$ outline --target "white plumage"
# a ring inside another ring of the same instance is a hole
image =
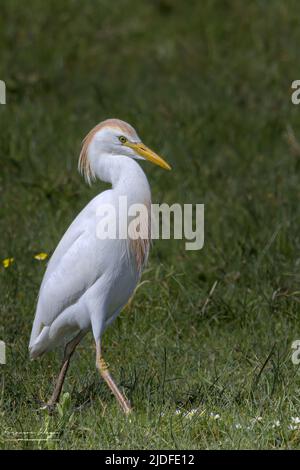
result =
[[[102,376],[107,382],[125,412],[130,412],[130,406],[113,381],[102,358],[100,345],[101,337],[106,328],[116,317],[131,297],[138,282],[149,251],[149,240],[111,239],[98,239],[97,229],[101,216],[97,215],[102,205],[109,204],[114,207],[118,216],[117,225],[130,223],[126,213],[119,212],[120,196],[126,196],[128,207],[132,204],[143,204],[149,208],[151,203],[150,188],[145,174],[135,159],[147,159],[165,168],[170,169],[167,163],[142,144],[136,132],[128,123],[115,119],[110,119],[96,126],[85,139],[80,157],[79,168],[89,183],[97,178],[111,184],[112,188],[96,196],[80,213],[72,223],[60,241],[49,262],[41,286],[29,346],[31,359],[37,357],[56,346],[66,339],[74,338],[66,349],[62,369],[49,406],[53,406],[58,400],[70,358],[76,346],[86,332],[92,329],[97,348],[97,364]],[[143,222],[148,224],[149,218]]]

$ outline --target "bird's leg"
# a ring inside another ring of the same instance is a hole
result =
[[[58,376],[54,390],[50,399],[47,403],[46,408],[52,409],[57,402],[58,404],[65,377],[69,366],[70,360],[77,346],[83,337],[86,332],[81,332],[75,337],[65,346],[63,362]]]
[[[119,389],[117,385],[110,374],[108,367],[104,359],[101,354],[101,350],[100,341],[96,341],[96,365],[102,377],[105,381],[116,398],[122,409],[127,416],[132,410],[130,403],[122,393]]]

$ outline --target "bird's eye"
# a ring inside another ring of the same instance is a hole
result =
[[[125,144],[127,142],[127,138],[125,136],[121,136],[120,135],[119,140],[122,144]]]

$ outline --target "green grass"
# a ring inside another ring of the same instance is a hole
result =
[[[291,82],[299,77],[299,6],[297,1],[175,1],[37,1],[3,0],[0,9],[0,78],[7,83],[7,106],[0,106],[0,258],[14,257],[14,264],[6,269],[0,266],[0,338],[7,343],[7,365],[1,367],[0,419],[0,448],[220,449],[245,448],[300,448],[300,429],[290,430],[291,417],[300,415],[299,369],[291,362],[291,342],[300,337],[299,312],[299,284],[300,108],[291,104]],[[39,409],[39,401],[49,398],[61,357],[53,352],[38,361],[29,362],[27,349],[37,294],[46,264],[33,258],[40,251],[52,252],[66,228],[81,208],[106,185],[98,183],[89,189],[76,172],[81,139],[94,124],[108,117],[119,117],[135,125],[146,144],[160,152],[173,167],[171,174],[143,163],[150,181],[154,202],[205,203],[205,246],[200,252],[185,252],[183,241],[156,241],[149,263],[131,307],[124,311],[104,337],[104,352],[117,381],[123,386],[134,405],[134,413],[127,420],[96,373],[92,335],[85,339],[73,358],[60,407],[52,417]],[[41,432],[46,430],[57,433],[59,441],[8,441],[8,432]],[[204,304],[214,284],[215,288],[208,303]],[[197,409],[196,414],[185,416],[190,409]],[[221,419],[211,418],[210,413],[219,414]],[[271,426],[280,419],[280,427]],[[262,421],[251,422],[260,415]]]

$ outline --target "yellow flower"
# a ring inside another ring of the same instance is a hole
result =
[[[7,258],[3,260],[2,263],[5,269],[6,268],[7,268],[13,264],[14,260],[14,258]]]
[[[41,261],[45,260],[48,256],[48,255],[49,254],[45,253],[42,252],[37,254],[33,257],[37,260]]]

